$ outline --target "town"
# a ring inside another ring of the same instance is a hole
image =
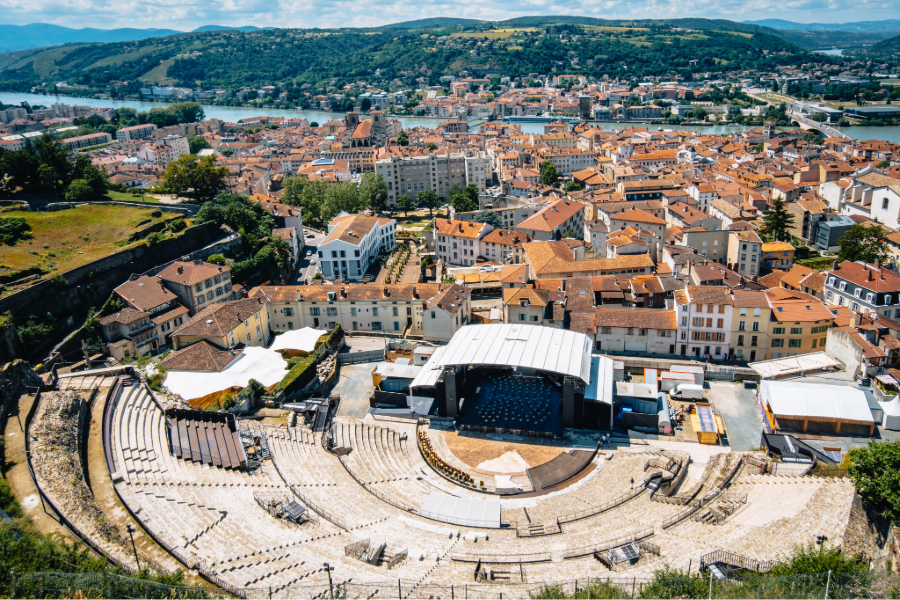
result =
[[[69,103],[65,95],[0,107],[0,379],[3,473],[0,483],[0,539],[10,549],[0,589],[8,597],[293,597],[491,598],[875,597],[900,590],[896,485],[900,439],[900,143],[856,135],[900,120],[900,85],[883,84],[898,63],[827,58],[840,66],[778,60],[775,67],[662,78],[532,72],[518,77],[461,69],[377,86],[363,81],[323,90],[282,84],[234,90],[112,83],[93,99],[156,100],[153,109]],[[522,30],[507,36],[421,36],[437,52],[458,46],[477,59],[504,45],[545,43],[549,29]],[[581,45],[624,30],[552,29],[559,43]],[[257,115],[228,121],[208,116],[219,101],[259,108]],[[312,121],[303,110],[325,111],[330,120]],[[185,54],[178,69],[203,54]],[[572,52],[566,68],[585,60]]]

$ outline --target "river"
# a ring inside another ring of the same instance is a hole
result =
[[[343,119],[344,113],[310,110],[267,109],[251,107],[203,105],[206,118],[216,118],[228,122],[235,122],[239,119],[260,116],[302,117],[320,124],[330,120]],[[114,108],[129,107],[141,111],[147,111],[155,107],[166,107],[164,103],[129,100],[114,100],[43,95],[24,93],[8,93],[0,93],[0,101],[8,105],[18,105],[23,102],[48,106],[56,102],[68,104],[78,104],[96,107],[110,107]],[[900,127],[845,127],[840,130],[861,140],[878,139],[900,143]],[[692,131],[721,134],[734,133],[748,127],[727,125],[693,126],[663,125],[663,129]],[[433,128],[446,119],[398,116],[393,118],[399,120],[404,128],[421,127]],[[653,130],[661,125],[613,122],[592,122],[592,124],[607,130],[617,130],[637,126]],[[543,133],[543,123],[521,123],[522,133]]]
[[[837,56],[842,56],[844,49],[832,48],[834,49],[823,50],[819,50],[813,52],[817,53],[821,53],[826,55]]]

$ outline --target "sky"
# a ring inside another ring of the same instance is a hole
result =
[[[693,17],[722,18],[738,21],[774,18],[803,22],[838,23],[865,20],[900,18],[900,2],[880,0],[595,0],[591,3],[580,0],[466,0],[462,2],[445,0],[370,0],[363,2],[343,0],[0,0],[0,21],[7,24],[50,23],[76,28],[89,27],[107,29],[124,27],[141,28],[162,28],[188,31],[203,25],[297,27],[365,27],[438,16],[498,20],[530,15],[579,15],[603,18],[656,18]]]

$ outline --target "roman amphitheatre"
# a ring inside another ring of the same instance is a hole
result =
[[[822,536],[849,552],[877,553],[877,536],[868,523],[849,479],[771,474],[765,454],[728,452],[728,447],[675,444],[658,441],[599,437],[599,433],[565,427],[545,436],[513,428],[516,410],[532,411],[531,427],[555,429],[559,424],[528,404],[528,397],[550,398],[556,384],[563,421],[570,378],[549,363],[523,374],[495,363],[467,370],[482,395],[455,418],[408,419],[368,416],[362,420],[335,416],[328,408],[277,426],[228,414],[196,411],[149,390],[137,372],[126,366],[61,375],[52,390],[39,393],[22,419],[29,441],[34,479],[48,504],[94,548],[125,568],[137,567],[126,527],[135,524],[139,559],[145,567],[182,568],[232,594],[254,598],[326,597],[483,598],[527,598],[546,583],[603,579],[620,586],[623,596],[631,596],[662,566],[693,572],[739,560],[755,570]],[[517,386],[513,405],[491,404],[510,386]],[[465,424],[475,416],[502,421],[502,427]]]

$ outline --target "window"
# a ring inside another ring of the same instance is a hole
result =
[[[829,290],[827,292],[826,290],[825,296],[826,300],[831,301],[833,301],[833,292]]]
[[[812,342],[812,347],[813,349],[817,348],[817,344],[818,340],[817,339],[813,339]]]
[[[780,348],[784,347],[784,340],[782,339],[772,339],[771,342],[771,346],[774,348]]]
[[[737,346],[743,346],[744,344],[744,336],[742,335],[738,335],[737,340]]]
[[[398,316],[398,307],[393,307],[392,312],[393,312],[393,316]]]
[[[327,316],[337,316],[337,308],[335,307],[327,307],[326,312],[327,310]]]
[[[845,291],[846,286],[846,282],[841,282],[838,287],[839,287],[839,291]]]
[[[866,302],[871,303],[873,302],[874,298],[874,294],[872,293],[867,293],[866,298]]]
[[[725,314],[725,305],[719,305],[718,309],[718,313],[721,314]]]
[[[245,328],[249,328],[249,320],[245,320],[247,321],[244,321],[244,326]]]
[[[834,286],[835,280],[835,278],[834,277],[830,277],[828,280],[827,285],[830,286]]]
[[[707,305],[707,313],[713,313],[714,311],[714,306],[712,305]]]
[[[201,295],[199,296],[197,296],[196,302],[197,304],[201,304],[204,303],[205,299],[205,296]]]
[[[790,339],[789,342],[789,347],[792,348],[800,348],[802,344],[802,340],[800,339]]]
[[[284,308],[284,315],[289,317],[293,316],[294,312],[293,313],[293,308],[289,307],[285,307],[287,308]]]
[[[892,300],[892,296],[890,295],[886,295],[884,298],[884,300],[883,304],[888,305],[890,305]]]
[[[436,318],[436,313],[435,311],[431,311],[431,317],[432,319]]]
[[[206,296],[207,300],[212,301],[214,298],[214,293],[211,291],[206,294]]]
[[[739,331],[743,331],[746,329],[745,326],[745,321],[739,321],[739,325],[738,329]]]
[[[706,327],[712,327],[713,325],[713,319],[711,318],[707,318],[706,321]]]
[[[378,309],[377,307],[374,307],[372,308],[373,316],[378,316]]]
[[[695,317],[693,320],[693,326],[697,327],[701,327],[704,326],[704,319],[701,317]]]
[[[759,308],[755,308],[753,314],[754,317],[758,317],[761,316],[761,309]]]
[[[741,308],[740,311],[740,316],[746,316],[747,314],[747,309],[745,308]]]
[[[195,289],[195,291],[200,292],[203,290],[203,286],[201,282],[200,284],[196,284]]]
[[[319,316],[320,314],[320,309],[317,307],[310,307],[310,315],[313,316]]]
[[[526,314],[521,313],[518,315],[519,319],[517,320],[521,321],[525,321]]]
[[[611,327],[602,327],[601,329],[601,333],[607,335],[612,333]]]
[[[399,331],[400,329],[400,323],[397,321],[395,321],[394,324],[394,329],[395,331]]]
[[[773,335],[782,335],[786,332],[784,327],[777,327],[772,329],[774,330],[772,331]]]
[[[261,335],[261,328],[258,324],[256,327],[256,332],[258,336]]]
[[[538,320],[538,316],[536,315],[532,315],[531,314],[530,319],[533,322],[537,322]]]
[[[661,337],[669,337],[669,332],[666,330],[658,330],[658,336]]]
[[[752,331],[759,331],[759,322],[755,321],[752,324]]]
[[[724,320],[722,319],[717,319],[717,328],[719,328],[720,329],[724,327]]]
[[[793,335],[802,335],[802,327],[792,327],[790,330],[790,334]]]
[[[254,315],[254,319],[255,321],[259,321],[259,313],[255,313]]]
[[[750,346],[754,346],[753,347],[757,346],[758,340],[758,336],[751,336]]]
[[[859,298],[861,297],[862,288],[856,288],[854,292],[854,297]]]
[[[681,323],[682,327],[688,326],[687,325],[687,317],[682,317]],[[900,312],[900,309],[898,309],[898,312]]]
[[[885,210],[889,208],[889,199],[887,198],[883,198],[882,205],[882,209],[884,209]]]
[[[379,322],[376,321],[372,322],[372,330],[375,331],[381,331],[382,329],[382,324]]]
[[[251,343],[251,334],[248,332],[246,335],[246,340],[248,344]]]
[[[646,329],[640,329],[640,331],[639,335],[642,336],[646,336],[648,330]]]
[[[204,282],[205,288],[207,288],[207,289],[211,288],[213,284],[211,279],[209,279]]]

